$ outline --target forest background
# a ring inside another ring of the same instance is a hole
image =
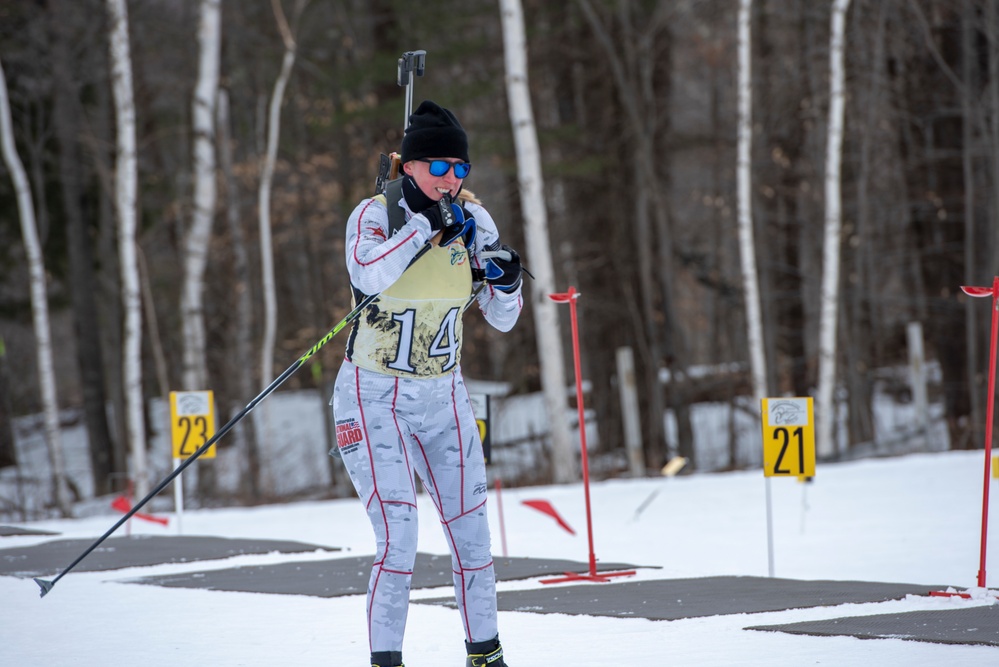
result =
[[[623,448],[616,349],[634,349],[646,464],[654,471],[676,453],[696,464],[686,409],[699,401],[733,402],[752,393],[737,218],[737,0],[523,0],[531,96],[540,144],[555,286],[578,288],[581,356],[603,448]],[[404,50],[427,49],[427,75],[415,80],[415,100],[430,98],[455,111],[469,133],[474,169],[466,185],[480,196],[529,269],[536,260],[526,239],[506,89],[500,5],[489,2],[354,0],[221,1],[220,81],[229,113],[216,127],[218,198],[207,242],[203,297],[207,381],[224,422],[350,310],[349,284],[343,261],[344,224],[356,203],[373,192],[379,153],[398,150],[404,113],[395,62]],[[853,0],[846,17],[837,381],[846,416],[839,437],[853,448],[873,440],[872,398],[879,370],[907,362],[907,325],[921,323],[928,357],[940,367],[938,390],[954,449],[981,443],[989,351],[989,317],[983,303],[961,295],[959,285],[989,285],[999,266],[999,3],[992,0]],[[16,144],[29,178],[45,265],[59,406],[80,408],[86,421],[98,492],[110,492],[127,459],[121,283],[114,200],[115,128],[107,4],[104,0],[17,0],[0,3],[0,58],[6,75]],[[813,395],[817,384],[832,1],[754,0],[752,9],[752,210],[769,395]],[[136,245],[142,285],[142,393],[147,400],[184,387],[183,274],[194,206],[199,1],[145,0],[127,2],[134,85],[138,178]],[[0,467],[14,465],[12,419],[42,410],[27,261],[11,174],[0,164]],[[516,394],[540,390],[541,364],[530,302],[514,332],[499,334],[468,316],[462,364],[467,377],[507,382]],[[343,354],[344,335],[327,344],[286,385],[327,392]],[[277,315],[272,346],[266,342],[260,218],[269,216]],[[268,129],[269,107],[291,44],[295,50],[282,100],[279,135]],[[261,435],[243,427],[220,446],[242,447]],[[677,415],[676,442],[667,439],[662,416],[667,407]],[[562,314],[568,384],[573,381],[567,312]],[[273,348],[272,372],[261,371],[261,347]],[[199,475],[199,492],[212,496],[212,475]],[[279,136],[272,171],[268,170],[268,139]],[[263,179],[272,179],[268,201],[259,196]],[[248,500],[266,492],[247,483]]]

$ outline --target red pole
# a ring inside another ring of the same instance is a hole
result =
[[[994,276],[992,288],[976,286],[961,286],[961,290],[966,294],[973,297],[985,297],[992,296],[991,341],[985,444],[985,453],[980,558],[980,564],[977,580],[978,587],[986,588],[986,564],[988,521],[992,442],[994,415],[997,342],[999,335],[999,276]],[[931,591],[930,595],[945,597],[950,596],[971,597],[970,593],[956,593],[949,591]]]
[[[995,276],[993,281],[992,296],[991,344],[989,378],[985,444],[985,455],[984,478],[980,564],[978,576],[978,586],[984,588],[986,584],[986,558],[991,458],[994,410],[996,366],[997,338],[999,331],[999,276]]]
[[[977,582],[978,586],[984,588],[986,584],[986,566],[988,511],[990,482],[992,442],[994,416],[997,338],[999,334],[999,276],[994,276],[992,288],[973,286],[962,286],[961,289],[968,295],[974,297],[983,297],[992,296],[991,341],[985,444],[985,455],[980,560],[980,565]]]
[[[584,404],[581,376],[581,369],[576,306],[578,295],[570,285],[570,306],[576,386],[579,428],[582,454],[581,459],[584,483],[589,552],[589,572],[591,576],[596,576],[596,563],[592,525],[591,504],[589,484],[588,461],[588,452],[585,429]]]
[[[552,295],[553,300],[569,302],[570,310],[576,391],[581,449],[581,463],[583,476],[589,552],[589,575],[596,576],[596,562],[592,529],[591,506],[589,487],[588,456],[585,428],[584,405],[581,376],[581,371],[576,304],[579,294],[574,287],[570,286],[567,293],[558,296],[565,298],[555,299],[556,295]]]
[[[566,293],[549,294],[549,298],[558,303],[569,303],[571,318],[575,377],[581,450],[581,462],[584,487],[589,553],[589,574],[585,575],[567,572],[565,577],[541,580],[542,584],[576,581],[582,579],[603,582],[609,581],[613,577],[635,575],[635,570],[610,573],[597,573],[593,534],[588,465],[588,454],[586,440],[584,406],[582,387],[576,304],[579,294],[571,285]]]

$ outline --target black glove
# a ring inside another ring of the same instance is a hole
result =
[[[456,223],[453,211],[451,207],[452,200],[449,195],[444,195],[439,201],[435,201],[422,192],[411,175],[406,175],[403,180],[402,191],[410,210],[425,215],[434,233],[440,231],[446,227],[451,227]]]
[[[452,206],[450,195],[444,195],[441,199],[432,206],[420,212],[429,222],[433,233],[443,230],[447,230],[458,226]]]
[[[523,269],[519,255],[514,249],[506,245],[502,245],[499,249],[509,254],[510,258],[492,257],[487,260],[485,281],[491,285],[505,292],[513,292],[520,286],[522,279],[522,273]]]

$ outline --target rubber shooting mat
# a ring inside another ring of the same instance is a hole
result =
[[[278,541],[255,539],[233,539],[205,536],[168,536],[137,535],[107,539],[73,569],[79,571],[102,571],[161,564],[223,559],[238,555],[263,554],[274,552],[291,553],[310,552],[318,550],[336,551],[340,549],[292,541]],[[0,575],[25,576],[42,576],[60,572],[95,542],[89,539],[53,540],[28,547],[0,549]]]
[[[890,638],[937,643],[999,646],[999,604],[958,609],[923,611],[867,616],[849,617],[778,625],[756,626],[745,628],[749,630],[772,631],[803,635],[826,636],[848,636],[865,639]]]
[[[21,536],[36,536],[57,535],[58,533],[33,529],[28,529],[15,526],[4,525],[0,525],[0,537]]]
[[[730,614],[780,611],[789,609],[857,603],[879,602],[903,598],[907,595],[927,595],[933,587],[916,585],[846,581],[807,581],[773,578],[721,576],[685,579],[628,581],[613,583],[576,585],[567,586],[555,584],[532,590],[502,591],[498,593],[498,606],[501,611],[574,614],[630,618],[637,617],[653,620],[669,620]],[[453,601],[444,597],[417,601],[426,604],[454,605]]]
[[[366,594],[373,558],[370,554],[366,556],[252,566],[131,579],[127,582],[171,587],[194,588],[212,590],[333,597]],[[523,558],[495,558],[494,565],[497,581],[516,580],[569,572],[588,572],[588,564],[573,561]],[[453,582],[450,556],[432,555],[418,552],[411,585],[413,589],[452,586]],[[627,565],[601,565],[605,567],[634,568]]]

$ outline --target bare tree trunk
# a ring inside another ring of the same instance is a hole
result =
[[[646,419],[646,431],[649,445],[646,449],[647,465],[652,469],[656,469],[670,457],[671,451],[665,435],[664,417],[666,413],[665,399],[660,371],[663,365],[663,353],[656,321],[652,315],[656,310],[655,300],[656,284],[653,268],[655,247],[649,210],[650,206],[648,190],[642,186],[636,193],[634,227],[636,246],[635,251],[639,284],[639,297],[641,318],[648,357],[645,378],[649,410]],[[644,171],[646,165],[636,160],[633,165],[633,182],[642,184],[645,180]],[[674,375],[670,379],[671,384],[683,381]]]
[[[991,237],[983,240],[988,252],[986,256],[994,259],[999,251],[999,9],[995,2],[986,2],[986,8],[988,55],[988,77],[989,85],[988,112],[991,119],[992,135],[991,157],[992,165],[991,175],[993,196],[992,221],[987,228],[991,229]],[[993,266],[994,271],[999,274],[999,267]],[[977,279],[983,281],[985,275]]]
[[[192,102],[193,146],[193,169],[194,188],[191,225],[184,239],[184,275],[180,306],[182,327],[183,353],[182,385],[184,390],[191,391],[205,390],[209,388],[203,299],[205,274],[217,199],[215,144],[215,116],[220,64],[221,36],[221,0],[200,0],[198,30],[198,74]],[[216,485],[215,467],[203,459],[198,470],[197,482],[199,497],[204,498],[214,496]]]
[[[876,221],[872,214],[870,192],[876,180],[873,162],[875,145],[873,139],[878,121],[882,117],[887,9],[883,3],[877,7],[877,22],[871,38],[870,51],[857,55],[872,64],[867,85],[859,92],[856,106],[861,112],[858,122],[859,164],[856,179],[856,243],[851,243],[853,275],[848,288],[849,299],[848,326],[843,329],[844,336],[852,343],[846,347],[847,358],[846,369],[849,409],[850,443],[873,441],[876,437],[872,413],[872,384],[870,370],[874,363],[874,347],[880,338],[878,320],[875,315],[880,306],[869,294],[879,292],[881,287],[877,277]],[[854,23],[862,25],[866,17],[858,10],[854,17]]]
[[[54,503],[64,517],[72,515],[66,476],[60,426],[47,298],[46,280],[42,252],[35,223],[34,208],[28,179],[16,148],[14,136],[5,74],[0,64],[0,147],[15,188],[24,244],[29,264],[30,288],[40,387],[44,416],[44,430],[51,468]]]
[[[103,357],[100,338],[101,330],[98,314],[97,283],[94,270],[94,256],[87,223],[82,212],[81,160],[79,138],[83,112],[79,99],[79,88],[74,83],[72,60],[69,51],[73,36],[68,19],[73,15],[69,2],[57,2],[50,5],[48,17],[53,35],[52,56],[52,69],[54,80],[53,118],[59,145],[59,171],[68,247],[71,298],[76,340],[76,358],[80,373],[84,415],[95,495],[104,495],[111,492],[111,474],[115,472],[112,440],[108,426]]]
[[[753,0],[740,0],[738,19],[738,136],[737,181],[739,242],[748,334],[748,341],[755,400],[752,408],[759,410],[759,400],[767,396],[766,358],[764,344],[752,209],[751,175],[752,171],[752,102],[753,96],[751,46],[751,24]]]
[[[159,394],[163,399],[168,399],[170,390],[168,367],[159,329],[147,260],[141,246],[136,244],[136,261],[140,281],[143,309],[156,376]]]
[[[976,27],[975,12],[971,0],[963,0],[962,13],[962,71],[963,89],[961,93],[962,117],[962,163],[964,194],[964,285],[977,285],[984,277],[977,274],[976,212],[975,201],[975,178],[972,152],[974,148],[974,109],[972,95],[974,72]],[[978,322],[977,313],[979,305],[975,299],[965,299],[966,350],[968,386],[970,405],[970,425],[983,424],[979,387],[976,378],[980,371],[978,345]],[[999,82],[991,78],[993,90]]]
[[[988,112],[991,122],[991,148],[990,152],[991,162],[992,203],[991,216],[985,230],[991,230],[991,234],[987,234],[980,241],[986,252],[985,257],[990,258],[992,262],[992,275],[999,275],[999,266],[996,262],[996,258],[999,253],[999,9],[995,2],[986,2],[986,11],[988,54],[988,79],[989,83]],[[985,382],[978,382],[972,392],[973,397],[983,394]],[[978,275],[972,284],[984,284],[989,274]],[[984,364],[979,364],[972,376],[971,383],[979,375]],[[979,411],[979,418],[971,422],[976,425],[985,424]]]
[[[575,458],[570,448],[568,423],[566,419],[566,383],[560,326],[555,304],[547,296],[554,291],[554,270],[548,234],[548,224],[539,147],[528,85],[527,56],[521,0],[501,0],[500,6],[502,19],[507,92],[518,166],[518,175],[525,226],[525,234],[536,279],[531,282],[531,296],[534,312],[543,390],[551,428],[553,482],[567,483],[578,480]]]
[[[142,376],[142,322],[139,272],[136,258],[137,196],[137,166],[136,127],[127,8],[124,0],[106,0],[110,19],[110,43],[112,86],[117,127],[116,138],[117,153],[115,171],[115,199],[118,227],[118,246],[122,283],[122,298],[124,314],[123,379],[126,410],[125,417],[127,440],[130,444],[132,457],[131,471],[136,495],[142,497],[148,493],[149,481],[147,473],[144,403]]]
[[[232,148],[229,136],[229,98],[225,89],[219,89],[217,116],[217,126],[219,153],[225,184],[226,217],[232,245],[234,282],[233,291],[236,296],[235,330],[233,334],[236,372],[236,385],[239,395],[247,400],[253,395],[253,375],[249,361],[252,356],[252,309],[249,272],[249,263],[241,219],[238,187],[233,170]],[[247,494],[252,501],[258,500],[260,495],[260,470],[259,451],[252,419],[244,419],[233,429],[239,451],[246,450],[246,471],[241,480]],[[237,403],[233,405],[233,415],[243,407]]]
[[[184,277],[181,298],[181,313],[183,352],[182,385],[184,390],[193,391],[208,389],[206,353],[206,340],[203,304],[204,279],[216,202],[215,124],[216,95],[218,89],[221,34],[221,0],[200,0],[198,28],[198,73],[192,104],[193,142],[193,173],[194,189],[191,225],[184,239]]]
[[[851,0],[835,0],[832,13],[832,25],[830,41],[830,101],[825,179],[825,228],[823,252],[822,283],[820,295],[819,368],[818,398],[816,410],[817,428],[817,455],[828,458],[838,453],[833,439],[835,417],[836,347],[839,298],[841,211],[840,174],[844,108],[844,66],[845,16]]]
[[[279,0],[272,0],[272,6],[285,48],[281,69],[273,90],[269,106],[266,150],[258,192],[258,206],[262,271],[262,285],[265,309],[264,336],[261,351],[261,382],[265,387],[273,379],[273,356],[276,334],[277,308],[270,212],[270,203],[273,175],[280,135],[281,106],[283,102],[285,89],[295,62],[297,48],[292,31],[287,23]],[[264,440],[264,448],[271,445],[268,405],[264,405],[260,415],[260,427]],[[300,16],[305,4],[304,0],[297,0],[295,7],[295,17]]]
[[[0,469],[17,465],[18,459],[14,440],[13,425],[13,413],[11,397],[11,387],[6,355],[6,346],[4,340],[0,336]]]
[[[663,195],[663,183],[669,183],[668,174],[662,174],[658,147],[663,143],[661,137],[668,132],[669,121],[658,112],[660,106],[655,87],[655,74],[661,49],[656,49],[667,29],[671,4],[659,4],[650,17],[641,16],[630,0],[619,0],[615,5],[624,36],[618,43],[614,40],[590,0],[577,0],[597,40],[607,57],[619,103],[624,111],[628,131],[626,137],[635,165],[634,189],[642,194],[636,205],[635,224],[636,234],[647,232],[650,245],[655,231],[661,311],[665,319],[660,337],[658,326],[649,329],[653,337],[648,344],[649,353],[662,355],[651,360],[647,385],[649,389],[649,445],[646,456],[656,468],[671,454],[663,436],[660,406],[664,405],[658,372],[664,360],[671,371],[670,404],[676,417],[679,453],[689,457],[694,468],[693,432],[684,386],[689,358],[686,335],[677,312],[674,283],[672,232],[668,198]],[[654,304],[655,283],[646,276],[641,287],[649,292],[642,300],[647,304]],[[654,306],[645,305],[644,318],[655,318]],[[644,22],[638,31],[632,23],[640,15]]]
[[[112,440],[113,479],[112,492],[122,490],[128,474],[129,465],[124,386],[123,331],[124,320],[121,283],[122,274],[118,257],[114,194],[114,173],[112,151],[114,144],[112,121],[113,111],[110,87],[101,85],[95,91],[95,109],[91,120],[92,134],[86,138],[86,145],[93,161],[98,182],[97,189],[97,255],[102,258],[97,275],[99,317],[108,324],[101,331],[101,347],[106,368],[105,379],[109,406],[109,424]]]
[[[44,161],[45,145],[51,141],[51,136],[45,116],[39,111],[29,110],[28,114],[30,130],[22,138],[28,163],[28,172],[30,176],[29,190],[32,189],[39,194],[35,202],[35,225],[40,243],[44,246],[48,241],[51,225],[47,197],[44,196],[45,186]]]

